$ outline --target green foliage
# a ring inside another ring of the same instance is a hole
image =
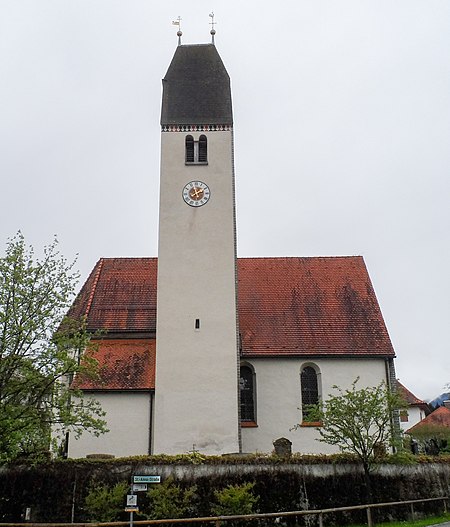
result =
[[[320,436],[319,441],[332,445],[338,446],[342,452],[356,455],[366,468],[370,466],[374,458],[376,451],[392,445],[395,439],[391,423],[393,412],[399,408],[402,404],[400,397],[387,388],[383,382],[377,386],[357,389],[357,383],[359,379],[355,379],[350,389],[343,390],[337,386],[332,386],[338,394],[329,394],[324,404],[317,405],[310,411],[315,420],[322,424],[318,429]]]
[[[250,483],[240,484],[242,485],[228,485],[225,489],[215,491],[214,495],[217,502],[211,509],[213,514],[220,516],[250,514],[254,512],[254,506],[258,503],[259,497],[253,494],[254,483]]]
[[[80,390],[69,390],[69,383],[75,374],[80,373],[87,376],[95,375],[96,363],[91,356],[80,362],[79,358],[89,344],[89,336],[83,323],[68,319],[65,315],[73,297],[78,276],[73,270],[74,263],[69,263],[58,253],[56,240],[49,246],[44,248],[43,259],[36,259],[32,248],[26,246],[23,236],[19,233],[8,241],[5,254],[0,260],[0,460],[9,460],[22,456],[35,456],[49,450],[52,425],[60,425],[62,435],[68,429],[79,435],[85,428],[98,433],[104,431],[103,413],[97,402],[83,395]]]
[[[426,452],[432,455],[436,455],[442,453],[446,453],[450,452],[450,428],[434,424],[432,425],[424,425],[417,428],[417,430],[412,430],[410,434],[413,438],[419,441],[424,447]]]
[[[401,465],[411,465],[417,463],[417,457],[411,451],[402,450],[398,452],[387,457],[382,461],[390,464]]]
[[[91,486],[85,500],[85,509],[91,521],[104,522],[119,521],[126,504],[126,496],[130,485],[125,482],[120,482],[111,487],[105,485],[99,484]]]
[[[196,495],[197,488],[195,485],[187,488],[182,488],[179,484],[174,483],[173,478],[169,477],[162,483],[149,489],[147,493],[149,500],[149,513],[145,515],[146,519],[171,519],[189,517],[193,515],[195,507]]]

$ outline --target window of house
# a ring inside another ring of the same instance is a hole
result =
[[[187,135],[185,139],[185,164],[207,164],[208,160],[207,151],[207,137],[204,135],[200,135],[199,140],[195,141],[192,135]]]
[[[241,422],[256,422],[255,403],[255,374],[253,368],[248,365],[242,365],[240,369],[240,400]]]
[[[406,409],[402,409],[401,411],[400,409],[400,421],[403,422],[407,422],[409,421],[409,417],[408,412]]]
[[[301,371],[300,379],[301,383],[302,416],[302,422],[311,421],[311,405],[316,405],[319,401],[319,395],[318,376],[316,370],[311,366],[305,366]]]

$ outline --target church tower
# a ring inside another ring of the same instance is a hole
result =
[[[161,157],[156,339],[157,343],[154,430],[153,453],[177,454],[195,450],[205,454],[237,453],[240,449],[238,398],[238,339],[236,293],[236,238],[233,145],[233,126],[230,79],[214,44],[178,46],[163,82],[161,126]]]

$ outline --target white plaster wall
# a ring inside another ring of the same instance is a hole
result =
[[[425,416],[424,412],[418,407],[414,407],[412,406],[407,408],[408,416],[408,421],[404,422],[400,421],[401,430],[405,431],[409,429],[422,420]]]
[[[326,399],[326,395],[333,392],[332,386],[336,385],[343,389],[349,388],[354,380],[360,376],[359,386],[376,386],[382,381],[386,381],[385,361],[381,359],[367,360],[335,359],[322,359],[314,361],[308,361],[297,359],[254,359],[247,361],[254,366],[256,378],[256,396],[257,428],[242,428],[243,452],[271,452],[273,448],[273,441],[281,437],[287,437],[292,443],[292,452],[311,453],[333,453],[339,451],[335,447],[316,441],[319,435],[315,428],[301,427],[295,430],[290,430],[293,426],[301,421],[301,404],[300,371],[304,364],[315,364],[320,369],[319,386],[323,398]]]
[[[236,287],[235,278],[235,232],[232,131],[210,132],[189,133],[196,141],[201,134],[206,135],[208,142],[208,165],[185,165],[185,138],[188,133],[176,132],[162,132],[161,151],[161,174],[158,270],[156,384],[154,453],[185,453],[194,448],[206,454],[218,454],[239,451],[238,428]],[[209,186],[211,193],[210,201],[202,207],[190,207],[183,201],[182,191],[187,182],[200,180]],[[200,321],[200,330],[194,329],[197,317]]]
[[[104,392],[95,394],[95,398],[99,401],[106,414],[107,428],[111,431],[98,437],[91,434],[85,433],[77,440],[72,433],[69,439],[69,457],[74,458],[84,457],[88,454],[100,453],[105,454],[112,454],[119,457],[138,455],[145,455],[149,453],[149,432],[151,408],[151,393]]]

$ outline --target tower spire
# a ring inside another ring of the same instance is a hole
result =
[[[214,12],[212,12],[208,15],[211,19],[210,26],[211,24],[211,29],[210,33],[212,37],[212,44],[215,44],[215,36],[216,32],[214,28],[214,27],[216,23],[214,20]]]

